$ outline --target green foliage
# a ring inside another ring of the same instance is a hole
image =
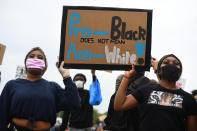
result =
[[[99,116],[106,115],[107,115],[107,112],[103,113],[99,113],[97,109],[93,109],[93,124],[96,124],[96,122],[101,122],[99,120]]]
[[[57,117],[61,117],[62,119],[64,111],[61,111],[57,113]]]
[[[100,122],[99,119],[99,117],[103,115],[107,115],[107,112],[103,113],[99,113],[97,109],[93,109],[93,124],[96,124],[96,122]],[[64,111],[61,111],[57,113],[57,117],[61,117],[62,119]]]
[[[98,118],[100,115],[96,109],[93,109],[93,122],[94,124],[98,121],[100,120]]]

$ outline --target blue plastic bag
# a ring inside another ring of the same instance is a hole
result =
[[[102,97],[100,88],[100,84],[97,78],[96,77],[96,81],[92,81],[92,83],[90,85],[89,92],[90,96],[89,103],[91,105],[99,105],[102,101]]]

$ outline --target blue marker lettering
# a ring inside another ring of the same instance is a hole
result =
[[[142,57],[144,53],[146,47],[146,43],[140,42],[135,42],[135,46],[137,55],[138,57]]]
[[[75,24],[79,23],[79,22],[81,18],[80,14],[76,13],[78,12],[73,12],[72,14],[71,12],[70,19],[69,32],[69,36],[72,36],[73,32],[73,28]],[[74,16],[76,19],[77,20],[74,20]]]
[[[71,42],[69,48],[69,50],[68,50],[66,58],[69,59],[71,53],[74,53],[75,60],[78,60],[76,49],[75,43],[73,42]]]
[[[92,51],[90,49],[89,54],[89,59],[87,60],[91,61]]]
[[[82,37],[83,37],[87,38],[91,36],[91,30],[87,27],[85,27],[83,31],[82,29]]]
[[[78,57],[79,59],[77,60],[81,60],[81,56],[82,58],[82,59],[87,61],[88,51],[88,49],[85,49],[85,53],[84,51],[78,51]]]
[[[74,27],[74,36],[77,36],[77,33],[83,30],[82,27]]]

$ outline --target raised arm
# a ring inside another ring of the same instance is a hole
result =
[[[60,65],[60,67],[58,67],[59,63],[60,62],[56,62],[56,65],[59,71],[63,78],[63,79],[68,78],[70,77],[70,73],[69,69],[65,69],[63,68],[64,62],[63,60]]]
[[[58,104],[59,102],[57,109],[58,109],[57,111],[66,109],[68,110],[72,110],[80,107],[81,106],[80,103],[80,98],[75,82],[74,84],[70,76],[69,69],[64,69],[63,67],[64,63],[63,60],[59,68],[58,69],[62,76],[64,80],[63,81],[65,86],[65,90],[62,90],[64,89],[58,87],[58,84],[57,87]],[[58,65],[57,63],[56,65]]]
[[[158,60],[156,58],[152,58],[151,63],[154,71],[157,77],[158,81],[160,80],[158,74],[158,69],[157,71],[158,65]]]
[[[96,77],[95,73],[96,71],[92,69],[91,72],[93,81],[96,81]]]
[[[135,68],[133,64],[132,66],[132,70],[128,71],[125,71],[124,76],[121,83],[119,88],[116,94],[114,104],[114,109],[117,111],[126,110],[130,108],[136,107],[138,105],[138,101],[131,95],[126,96],[126,91],[129,83],[131,79],[135,74]]]

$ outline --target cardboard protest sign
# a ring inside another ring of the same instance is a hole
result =
[[[0,43],[0,65],[2,65],[3,58],[6,46]]]
[[[151,58],[151,39],[152,17],[152,10],[134,9],[112,8],[90,7],[78,7],[64,6],[63,10],[62,25],[61,37],[60,52],[60,61],[64,60],[66,64],[64,66],[69,68],[88,69],[123,70],[131,69],[131,65],[135,64],[137,69],[149,70],[150,66]]]

